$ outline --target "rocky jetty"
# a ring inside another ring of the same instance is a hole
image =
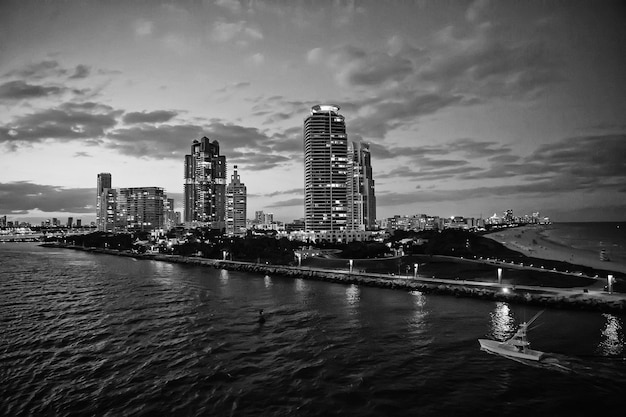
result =
[[[161,254],[141,254],[125,251],[54,244],[43,244],[40,246],[52,246],[133,258],[212,267],[219,269],[265,275],[317,280],[321,281],[346,284],[352,284],[382,288],[395,289],[461,297],[471,297],[489,300],[528,304],[552,308],[621,312],[626,311],[626,297],[619,295],[611,295],[607,293],[588,293],[581,290],[557,291],[543,287],[519,289],[511,288],[506,292],[499,286],[486,286],[481,282],[436,279],[397,277],[380,274],[355,273],[302,267],[263,264]]]

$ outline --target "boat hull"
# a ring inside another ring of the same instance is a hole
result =
[[[508,357],[538,361],[544,356],[543,352],[538,351],[526,348],[519,350],[514,346],[506,343],[487,339],[478,339],[482,350]]]

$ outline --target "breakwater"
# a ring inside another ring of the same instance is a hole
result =
[[[536,286],[502,286],[490,282],[486,282],[402,276],[396,276],[339,270],[279,265],[273,265],[245,262],[151,253],[140,254],[127,251],[66,245],[54,243],[40,245],[46,247],[62,248],[141,259],[211,267],[220,269],[258,274],[315,280],[334,283],[351,284],[381,288],[394,289],[460,297],[473,297],[487,300],[536,305],[551,308],[602,311],[626,311],[626,297],[597,291],[587,292],[582,288],[556,288]]]

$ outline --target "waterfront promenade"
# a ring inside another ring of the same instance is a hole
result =
[[[412,291],[450,295],[461,297],[473,297],[492,300],[539,305],[547,307],[615,311],[626,311],[626,294],[604,292],[602,280],[598,279],[592,285],[562,288],[539,286],[516,285],[512,283],[500,284],[498,282],[456,279],[444,279],[419,275],[392,275],[375,273],[353,272],[346,270],[334,270],[319,268],[263,264],[246,262],[162,254],[141,254],[125,251],[77,246],[50,244],[43,244],[42,246],[71,249],[111,255],[131,257],[142,260],[150,260],[213,267],[213,268],[295,278],[310,279],[347,284],[353,284]],[[464,260],[471,262],[493,262],[488,260]],[[532,267],[518,265],[513,267],[528,268]],[[511,265],[506,263],[507,269]]]

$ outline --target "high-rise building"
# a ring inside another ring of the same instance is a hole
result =
[[[164,228],[168,230],[177,225],[176,213],[174,209],[175,202],[174,199],[167,198],[164,202]]]
[[[340,106],[332,105],[317,105],[312,107],[310,114],[304,121],[305,214],[305,227],[307,231],[334,231],[345,230],[347,226],[347,200],[346,191],[347,169],[347,137],[344,117],[338,113]]]
[[[167,197],[164,192],[164,188],[154,187],[135,187],[133,188],[120,188],[118,196],[118,226],[123,229],[130,231],[149,231],[157,229],[162,229],[164,226],[164,210]]]
[[[111,173],[100,173],[97,177],[97,187],[96,210],[96,223],[98,231],[105,231],[107,230],[105,225],[107,220],[107,203],[106,195],[104,198],[103,195],[106,194],[104,190],[111,189],[112,184],[111,179]]]
[[[73,217],[68,217],[67,223],[67,227],[70,228],[74,227],[73,226]]]
[[[104,189],[100,197],[100,202],[102,210],[98,225],[96,230],[110,232],[115,231],[117,226],[118,221],[117,200],[117,190],[112,188],[104,188]]]
[[[363,143],[350,142],[348,150],[348,181],[347,185],[348,217],[348,229],[353,230],[370,230],[374,228],[376,224],[376,202],[369,144]]]
[[[219,142],[215,140],[211,142],[207,137],[203,137],[200,141],[194,140],[191,147],[191,154],[185,156],[184,168],[185,172],[184,197],[185,222],[190,225],[203,225],[223,229],[225,220],[226,169],[226,163],[225,156],[221,156],[219,152]]]
[[[247,190],[245,184],[241,183],[236,164],[234,167],[234,172],[229,183],[226,188],[226,233],[230,235],[244,236],[246,232],[247,202]]]

